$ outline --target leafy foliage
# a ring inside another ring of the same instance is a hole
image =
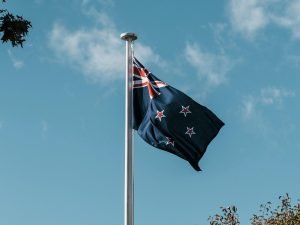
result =
[[[279,197],[280,203],[274,210],[272,207],[272,203],[268,202],[265,204],[260,205],[259,214],[254,214],[251,219],[251,224],[254,225],[300,225],[300,204],[299,200],[296,205],[292,205],[290,196],[287,194]],[[234,206],[225,208],[221,206],[221,213],[208,218],[210,225],[239,225],[240,223],[239,218],[237,212],[237,208]]]
[[[0,30],[3,34],[1,38],[2,42],[11,42],[12,46],[14,47],[19,46],[23,47],[23,43],[25,40],[25,36],[27,36],[29,28],[31,28],[32,27],[31,22],[23,18],[22,16],[14,15],[6,10],[4,9],[0,9]],[[6,0],[2,0],[2,2],[6,2]]]
[[[210,225],[238,225],[240,224],[237,212],[237,208],[235,206],[231,206],[226,208],[225,207],[221,207],[222,214],[217,214],[213,216],[208,218],[209,222],[210,220]]]

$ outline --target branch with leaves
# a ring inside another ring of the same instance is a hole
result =
[[[268,202],[265,204],[260,205],[259,214],[254,214],[251,219],[251,225],[300,225],[300,202],[298,199],[298,203],[294,205],[291,202],[291,197],[287,194],[279,197],[280,203],[274,210],[272,207],[272,203]],[[208,218],[210,225],[239,225],[240,223],[239,218],[237,213],[237,209],[235,206],[225,207],[221,207],[221,213],[215,215]]]
[[[1,39],[3,43],[6,42],[11,42],[12,46],[14,47],[19,46],[23,47],[23,43],[26,39],[24,38],[27,36],[29,28],[31,28],[32,27],[31,22],[23,18],[22,16],[14,15],[6,10],[4,9],[0,9],[0,33],[2,33],[2,35]],[[2,2],[6,2],[6,0],[2,0]]]
[[[210,220],[210,225],[238,225],[240,224],[239,219],[237,212],[237,208],[235,206],[231,206],[229,207],[221,207],[222,214],[217,214],[213,216],[208,218],[209,222]]]

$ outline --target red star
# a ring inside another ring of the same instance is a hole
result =
[[[172,138],[166,137],[167,140],[166,145],[169,145],[170,144],[174,147],[175,142]]]
[[[162,118],[167,116],[164,115],[164,110],[161,111],[157,111],[157,113],[155,117],[155,119],[159,119],[160,123],[162,119]]]
[[[196,134],[193,129],[195,128],[193,127],[191,128],[187,127],[187,130],[185,134],[189,135],[190,137],[191,138],[193,134]]]
[[[182,110],[178,113],[183,113],[186,118],[186,116],[188,113],[192,113],[191,112],[189,109],[190,106],[185,107],[183,106],[182,105]]]

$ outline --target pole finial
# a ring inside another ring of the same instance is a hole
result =
[[[122,33],[120,36],[121,39],[125,41],[133,41],[137,39],[137,35],[135,33],[125,32],[127,33]]]

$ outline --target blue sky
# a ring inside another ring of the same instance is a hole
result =
[[[154,225],[183,225],[208,224],[207,217],[218,212],[220,206],[236,205],[242,224],[250,224],[250,216],[258,211],[259,205],[268,201],[277,202],[277,197],[287,192],[295,199],[299,198],[300,174],[299,166],[300,148],[299,140],[300,26],[300,0],[240,0],[218,1],[214,0],[192,1],[187,4],[176,0],[172,1],[70,0],[34,0],[28,1],[10,0],[2,6],[32,21],[33,26],[23,49],[13,48],[8,44],[1,45],[0,108],[0,224],[11,225],[114,225],[123,223],[124,93],[125,43],[118,38],[122,32],[136,32],[139,38],[135,43],[135,54],[143,64],[162,80],[183,91],[216,113],[226,124],[200,161],[202,172],[195,172],[188,163],[177,157],[149,146],[136,135],[135,140],[135,224]]]

